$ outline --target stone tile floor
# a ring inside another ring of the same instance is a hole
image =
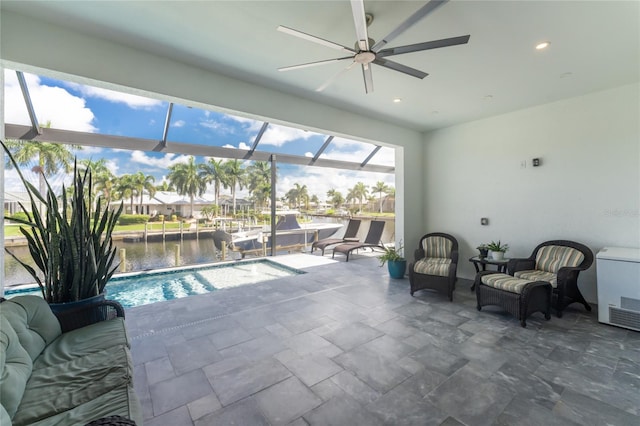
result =
[[[373,257],[354,256],[353,260],[308,268],[305,274],[127,310],[127,324],[132,342],[136,391],[142,404],[147,425],[457,425],[640,425],[640,333],[600,324],[594,311],[588,313],[578,304],[567,309],[563,318],[546,321],[540,313],[529,318],[526,329],[499,308],[485,307],[478,313],[468,280],[459,280],[453,304],[442,294],[423,290],[410,297],[408,280],[391,280]]]

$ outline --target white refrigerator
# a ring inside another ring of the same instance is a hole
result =
[[[605,247],[596,254],[598,305],[598,321],[603,323],[640,331],[640,248]]]

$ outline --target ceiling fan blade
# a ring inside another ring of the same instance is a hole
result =
[[[350,48],[306,33],[283,26],[278,26],[277,30],[284,33],[300,38],[338,50],[341,50],[350,53],[357,53],[356,51]]]
[[[377,52],[387,44],[397,37],[431,12],[448,1],[449,0],[431,0],[417,11],[409,17],[390,33],[375,44],[371,49],[372,51]]]
[[[352,11],[355,27],[356,34],[360,50],[365,51],[369,51],[369,46],[367,28],[364,6],[364,0],[351,0]]]
[[[373,87],[372,68],[370,64],[362,64],[362,66],[365,88],[365,92],[368,94],[373,92]]]
[[[353,56],[349,56],[345,57],[331,59],[313,62],[296,65],[278,68],[278,71],[289,71],[304,68],[327,64],[344,60],[349,59],[353,59]]]
[[[421,79],[425,78],[428,74],[424,72],[395,62],[380,58],[376,58],[373,62],[374,63],[381,66],[397,71],[401,72],[414,77]]]
[[[414,52],[451,46],[465,44],[469,41],[470,35],[456,37],[443,39],[420,43],[392,48],[382,50],[376,53],[376,57],[384,57]]]
[[[321,92],[334,82],[334,81],[347,72],[353,68],[353,67],[356,63],[354,60],[350,65],[341,70],[329,79],[315,90],[317,92]]]

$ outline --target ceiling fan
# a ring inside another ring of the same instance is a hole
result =
[[[277,30],[290,35],[348,53],[348,56],[279,68],[278,71],[287,71],[327,64],[340,61],[353,60],[350,64],[321,85],[315,91],[322,91],[340,76],[360,63],[362,68],[366,93],[373,93],[373,80],[371,63],[421,79],[429,75],[424,72],[387,59],[386,58],[395,55],[457,45],[465,44],[469,41],[470,35],[461,36],[384,49],[382,48],[437,8],[449,0],[431,0],[409,17],[380,41],[376,42],[368,37],[367,27],[373,20],[373,16],[364,12],[364,0],[351,0],[351,4],[357,39],[354,49],[284,26],[279,26]]]

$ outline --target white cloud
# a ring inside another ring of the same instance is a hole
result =
[[[301,139],[305,140],[318,135],[317,133],[307,131],[299,129],[270,124],[264,134],[260,141],[260,145],[271,145],[279,147],[289,142]]]
[[[190,156],[186,155],[179,155],[172,153],[167,153],[161,157],[156,157],[148,156],[145,152],[138,150],[131,152],[131,162],[138,163],[157,168],[161,168],[165,169],[175,164],[180,163],[187,163]]]
[[[71,82],[64,83],[71,88],[77,90],[85,96],[97,98],[109,101],[115,103],[122,103],[133,109],[149,109],[161,105],[162,101],[157,100],[144,97],[101,88],[83,85]]]
[[[238,147],[235,146],[231,144],[226,144],[221,147],[225,148],[238,149],[245,150],[249,150],[251,146],[244,142],[239,142],[239,143]]]
[[[214,130],[220,134],[232,134],[236,131],[235,127],[229,125],[221,122],[214,119],[207,120],[201,120],[199,124],[203,127]]]
[[[173,123],[172,122],[172,126],[180,128],[180,127],[184,127],[186,123],[184,120],[178,120]]]
[[[62,88],[42,85],[39,76],[24,73],[25,78],[38,120],[41,125],[50,122],[52,128],[94,133],[98,130],[94,125],[95,117],[92,111],[86,107],[84,99],[73,95]],[[30,121],[18,80],[14,71],[5,69],[5,122],[14,124],[31,125]]]

